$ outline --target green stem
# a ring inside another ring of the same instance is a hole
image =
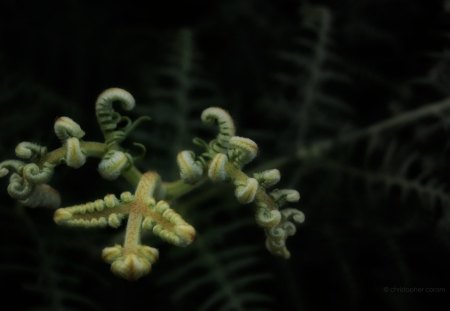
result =
[[[87,141],[80,142],[80,146],[83,151],[87,157],[102,158],[106,152],[107,148],[106,144],[97,142]],[[66,155],[66,151],[65,147],[61,147],[48,153],[39,161],[38,165],[41,166],[47,162],[56,165],[60,164]]]
[[[104,143],[89,141],[83,141],[79,144],[81,148],[87,157],[97,158],[101,159],[105,154],[108,150],[108,146]],[[66,151],[65,147],[63,146],[52,151],[48,153],[39,161],[38,165],[41,166],[45,163],[50,163],[56,165],[60,164],[65,157]],[[142,174],[133,164],[129,169],[123,172],[122,175],[129,183],[135,187],[137,186],[142,175]]]
[[[207,180],[207,178],[205,177],[193,185],[185,183],[182,179],[171,182],[165,182],[163,183],[163,187],[165,191],[165,199],[169,201],[174,200],[190,192],[204,184]]]
[[[122,177],[125,178],[126,181],[134,187],[138,187],[137,186],[142,176],[142,173],[133,165],[131,165],[130,168],[122,172]]]

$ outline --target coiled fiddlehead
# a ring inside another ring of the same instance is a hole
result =
[[[148,172],[141,174],[134,164],[133,157],[119,145],[139,123],[149,119],[143,116],[133,122],[114,111],[112,107],[113,102],[120,101],[127,111],[135,106],[134,98],[127,91],[120,89],[108,89],[99,96],[96,103],[96,115],[105,138],[104,143],[82,141],[85,133],[77,123],[68,117],[60,117],[55,121],[54,130],[63,146],[47,153],[47,148],[34,143],[22,142],[16,148],[17,156],[32,163],[16,160],[8,160],[0,163],[0,178],[11,173],[8,188],[9,195],[25,205],[33,207],[39,206],[58,207],[61,201],[59,193],[48,184],[57,165],[65,162],[69,167],[78,168],[84,165],[89,156],[101,158],[97,169],[104,179],[115,180],[121,175],[136,187],[134,194],[124,191],[119,198],[112,194],[107,194],[104,198],[83,204],[57,209],[54,214],[54,220],[57,224],[80,227],[107,227],[118,228],[124,219],[128,216],[124,244],[104,248],[102,255],[104,260],[111,264],[111,269],[114,274],[130,280],[138,279],[149,272],[159,256],[158,250],[149,246],[141,245],[141,230],[149,231],[171,244],[183,247],[190,245],[196,237],[196,231],[181,215],[171,208],[170,201],[194,189],[193,185],[208,178],[213,182],[230,181],[235,187],[235,196],[240,204],[256,203],[256,223],[264,228],[267,236],[266,243],[268,250],[277,255],[288,257],[289,253],[285,246],[285,239],[295,233],[294,222],[301,223],[303,215],[300,211],[292,209],[279,210],[285,203],[298,201],[299,195],[296,190],[275,190],[268,194],[265,189],[276,184],[280,178],[280,172],[274,169],[255,174],[250,178],[241,169],[256,157],[258,150],[257,143],[247,138],[235,136],[235,130],[233,121],[228,113],[220,108],[214,107],[204,110],[201,116],[202,121],[209,124],[217,124],[219,128],[218,136],[208,143],[198,138],[194,139],[194,143],[203,148],[203,152],[198,157],[191,151],[181,151],[177,157],[181,180],[165,184],[156,172]],[[141,150],[145,153],[145,146],[135,143]],[[118,124],[123,121],[127,124],[119,129]]]
[[[249,178],[243,183],[239,183],[239,182],[236,184],[235,195],[240,204],[247,204],[253,202],[255,198],[259,186],[258,181],[254,178]]]
[[[109,150],[104,156],[98,166],[98,170],[101,176],[105,179],[110,180],[114,180],[118,178],[125,169],[129,168],[132,163],[132,159],[130,155],[121,151]]]
[[[28,142],[20,142],[16,147],[15,152],[17,157],[24,159],[31,160],[35,160],[40,158],[46,154],[47,152],[47,148],[34,143]]]
[[[227,173],[225,169],[226,166],[228,162],[228,159],[226,155],[222,153],[219,153],[215,155],[215,156],[212,160],[209,165],[208,173],[208,177],[214,182],[225,181],[227,177]]]
[[[72,137],[80,139],[84,137],[85,133],[78,124],[71,119],[72,118],[64,117],[59,117],[55,122],[54,127],[54,131],[56,135],[61,141],[63,143],[68,139]]]
[[[71,119],[67,117],[61,117],[56,120],[54,125],[54,129],[56,136],[60,139],[62,143],[65,148],[65,161],[68,166],[74,168],[79,168],[85,164],[86,160],[85,152],[82,149],[80,141],[81,138],[84,137],[85,133],[78,124]]]
[[[23,167],[23,176],[26,180],[35,184],[41,184],[49,182],[53,174],[54,169],[55,165],[47,162],[46,163],[45,162],[41,168],[37,165],[38,164],[32,163],[28,164]]]
[[[243,167],[254,159],[258,152],[258,146],[253,140],[243,137],[235,136],[235,129],[233,121],[228,113],[221,108],[213,107],[203,111],[201,118],[203,122],[211,124],[217,123],[219,127],[219,134],[209,144],[198,138],[193,141],[205,150],[196,160],[193,151],[183,151],[179,156],[180,177],[187,182],[198,180],[200,171],[206,170],[208,178],[213,182],[230,181],[235,185],[235,195],[239,203],[246,204],[254,202],[256,206],[255,216],[257,224],[265,229],[267,240],[266,246],[271,253],[288,258],[289,254],[284,241],[296,231],[288,230],[286,234],[279,233],[284,228],[290,228],[294,224],[289,221],[287,216],[283,218],[282,213],[279,209],[288,202],[297,202],[301,196],[296,190],[286,189],[280,190],[276,189],[269,194],[266,189],[276,184],[280,179],[280,172],[275,169],[253,174],[253,178],[248,176],[242,171]],[[296,221],[300,216],[304,217],[302,212],[296,210]],[[197,178],[190,178],[193,174]]]
[[[228,156],[235,165],[239,167],[243,166],[247,164],[253,160],[257,155],[258,147],[256,143],[250,139],[242,137],[232,136],[229,141],[229,145]]]
[[[37,202],[38,200],[31,198],[30,201],[26,201],[36,192],[35,190],[36,186],[46,183],[51,179],[55,165],[47,162],[40,166],[35,163],[30,163],[26,164],[25,162],[17,160],[7,160],[0,163],[0,177],[3,177],[11,173],[7,189],[10,196],[15,199],[25,202]],[[25,157],[29,157],[31,159],[37,160],[36,155],[42,155],[38,152],[45,149],[35,144],[21,143],[20,146],[16,147],[16,153]],[[35,203],[31,205],[36,205]],[[32,150],[37,152],[30,151]]]
[[[257,180],[261,187],[266,188],[272,187],[273,186],[279,182],[281,177],[280,172],[278,169],[273,169],[265,171],[258,173],[256,173],[252,176]]]
[[[230,115],[224,110],[220,108],[216,107],[211,107],[204,110],[201,115],[201,120],[205,123],[213,125],[213,124],[217,124],[219,127],[219,132],[216,138],[210,142],[211,149],[215,152],[225,152],[228,148],[230,138],[235,135],[235,128],[234,123]]]
[[[113,103],[119,102],[124,110],[131,111],[135,106],[135,99],[128,91],[118,88],[111,88],[102,92],[98,97],[96,103],[96,116],[101,130],[105,138],[105,142],[109,148],[113,147],[113,149],[127,137],[131,131],[137,127],[140,123],[151,120],[148,116],[143,116],[133,121],[129,118],[121,115],[113,109]],[[122,128],[117,127],[122,122],[125,121],[126,125]]]
[[[177,163],[180,170],[180,175],[181,179],[190,184],[194,183],[200,180],[202,176],[204,171],[203,164],[195,159],[195,153],[191,151],[181,151],[177,156]]]
[[[7,175],[12,171],[14,172],[21,173],[22,170],[25,165],[26,164],[22,161],[18,160],[7,160],[0,163],[0,177],[3,177]]]
[[[121,120],[121,115],[114,111],[112,106],[114,102],[120,102],[123,109],[129,111],[133,109],[135,105],[135,100],[133,96],[128,92],[122,89],[118,88],[111,88],[102,92],[98,97],[96,103],[96,114],[98,123],[103,134],[106,139],[113,134],[118,124]]]
[[[30,195],[34,189],[34,185],[29,182],[20,175],[16,173],[14,173],[10,175],[9,184],[7,188],[8,194],[13,198],[19,200],[26,200]]]
[[[213,181],[224,181],[226,178],[226,174],[223,169],[228,159],[226,155],[231,137],[235,134],[235,128],[234,123],[230,115],[223,109],[216,107],[211,107],[204,110],[201,115],[201,120],[207,124],[217,124],[219,128],[219,134],[209,144],[199,138],[194,138],[194,143],[205,149],[204,153],[197,157],[193,151],[187,150],[180,152],[178,156],[177,161],[180,171],[180,175],[181,179],[188,183],[194,183],[200,180],[200,178],[204,171],[207,171],[209,178]],[[206,163],[211,160],[209,165]]]
[[[304,222],[305,218],[303,213],[295,209],[289,208],[281,211],[281,220],[279,224],[270,228],[265,230],[267,238],[266,239],[266,248],[272,253],[279,256],[286,258],[290,258],[290,253],[286,246],[286,241],[287,237],[292,236],[296,233],[296,228],[295,223],[300,224]]]

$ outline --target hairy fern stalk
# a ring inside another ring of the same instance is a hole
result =
[[[77,227],[119,227],[127,217],[124,243],[104,248],[102,257],[111,267],[112,273],[129,280],[136,280],[149,273],[159,256],[157,249],[141,243],[141,233],[147,231],[176,246],[186,247],[194,241],[197,231],[175,211],[173,202],[208,180],[214,183],[229,181],[234,187],[237,201],[242,204],[254,203],[256,224],[263,228],[266,236],[266,247],[272,254],[287,258],[291,257],[285,240],[296,232],[295,224],[304,222],[304,214],[295,208],[281,208],[288,203],[297,202],[300,197],[296,190],[288,189],[267,190],[279,182],[281,174],[276,168],[248,175],[243,171],[243,167],[254,159],[258,152],[258,145],[249,138],[236,136],[234,123],[230,115],[223,109],[216,107],[206,108],[201,115],[201,120],[206,124],[219,126],[218,136],[208,142],[196,137],[194,141],[201,151],[198,155],[189,150],[180,151],[176,158],[179,170],[180,180],[165,182],[156,171],[140,172],[134,163],[139,158],[120,146],[140,123],[148,121],[149,117],[140,117],[133,121],[114,110],[113,103],[120,102],[124,110],[132,110],[136,102],[130,92],[113,87],[100,94],[96,103],[96,117],[104,138],[103,142],[87,141],[83,139],[85,134],[80,125],[67,116],[56,119],[54,130],[62,146],[49,152],[46,147],[30,142],[20,142],[15,149],[17,159],[0,162],[0,177],[10,175],[8,189],[9,195],[24,205],[33,207],[42,206],[57,208],[54,214],[56,224]],[[49,183],[57,166],[63,164],[76,169],[81,168],[89,157],[99,158],[98,171],[102,178],[113,181],[123,176],[135,189],[134,193],[124,192],[119,195],[107,194],[101,199],[73,206],[58,208],[61,202],[60,194]],[[145,155],[145,146],[135,143]]]

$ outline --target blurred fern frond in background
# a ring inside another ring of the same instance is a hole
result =
[[[173,166],[173,160],[179,151],[189,146],[194,135],[202,126],[199,117],[202,111],[212,104],[220,105],[217,88],[207,76],[201,66],[201,62],[193,31],[187,29],[183,29],[167,35],[167,39],[159,57],[142,72],[142,88],[146,96],[145,101],[150,104],[137,107],[137,112],[142,115],[149,115],[154,116],[151,136],[146,130],[141,130],[134,133],[134,137],[152,150],[148,166],[164,167],[168,178],[173,179],[177,178],[177,167]],[[171,144],[161,143],[167,141]]]
[[[19,293],[28,298],[16,300],[14,306],[15,310],[102,310],[101,306],[96,303],[92,294],[84,292],[85,283],[84,278],[89,278],[93,285],[99,288],[108,288],[107,282],[90,267],[80,264],[80,260],[67,260],[74,250],[80,247],[83,253],[88,254],[89,249],[83,249],[81,240],[72,239],[69,249],[66,242],[67,236],[50,237],[54,232],[34,222],[22,206],[16,206],[14,211],[6,212],[2,209],[1,226],[2,243],[0,268],[5,297]],[[6,238],[14,235],[14,239]]]
[[[300,33],[295,36],[289,50],[279,52],[278,56],[284,63],[285,73],[277,73],[274,77],[280,84],[279,100],[285,101],[279,105],[286,109],[284,118],[292,120],[295,131],[288,134],[291,139],[296,136],[297,146],[307,143],[313,139],[317,139],[341,131],[349,126],[349,117],[352,111],[350,107],[342,97],[342,88],[348,88],[352,83],[352,79],[345,70],[345,64],[336,51],[336,43],[334,39],[334,25],[333,14],[327,7],[306,5],[301,10],[301,22]],[[297,114],[294,120],[290,114]]]

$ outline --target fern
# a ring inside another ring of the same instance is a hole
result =
[[[242,218],[231,223],[211,226],[210,219],[236,217],[238,212],[234,203],[223,203],[212,210],[201,212],[196,211],[192,216],[192,221],[200,227],[204,228],[197,238],[195,245],[181,254],[173,251],[171,255],[172,260],[187,262],[186,264],[177,266],[163,276],[160,281],[161,285],[174,287],[171,296],[175,304],[195,301],[195,310],[203,311],[214,310],[270,310],[273,299],[266,291],[261,290],[274,276],[267,270],[263,270],[264,266],[260,254],[261,248],[242,236],[252,226],[253,220],[248,218]],[[236,236],[239,242],[230,244],[225,242]],[[208,206],[212,198],[205,197],[203,205]],[[192,203],[188,201],[180,207],[188,208]],[[181,282],[183,286],[177,286]],[[197,293],[209,293],[200,295]]]
[[[273,303],[275,298],[272,293],[267,291],[269,281],[274,279],[273,271],[269,270],[262,260],[262,244],[253,239],[252,224],[254,220],[248,217],[249,214],[239,211],[240,207],[232,199],[217,203],[217,195],[220,191],[217,187],[215,191],[204,192],[199,198],[194,195],[184,199],[180,206],[180,211],[193,223],[201,229],[198,233],[195,244],[181,252],[170,252],[168,262],[185,262],[185,264],[176,266],[162,276],[159,281],[160,285],[170,290],[174,306],[183,305],[183,309],[188,308],[205,311],[212,310],[273,310]],[[221,221],[212,226],[211,220]],[[182,282],[184,286],[177,286]],[[199,205],[204,207],[198,210]],[[208,208],[213,205],[214,209]],[[190,209],[195,206],[195,210]]]
[[[23,291],[33,298],[27,301],[19,301],[19,305],[14,304],[22,310],[34,311],[41,310],[94,310],[102,310],[92,295],[85,295],[81,277],[79,276],[94,277],[95,286],[105,286],[105,281],[91,270],[84,268],[84,266],[71,261],[64,253],[64,240],[49,240],[43,228],[37,227],[21,207],[16,207],[15,211],[4,208],[2,214],[1,235],[14,234],[16,238],[11,242],[18,243],[10,246],[3,242],[1,251],[0,274],[5,281],[11,278],[18,279]],[[13,298],[18,293],[12,292]],[[23,242],[18,238],[22,235]],[[5,296],[7,302],[9,297]],[[10,224],[14,224],[13,228]]]
[[[150,135],[143,131],[136,131],[133,137],[149,147],[153,151],[148,162],[151,166],[168,168],[166,173],[169,178],[175,178],[177,173],[172,164],[178,152],[189,144],[189,140],[197,130],[206,128],[195,118],[202,110],[212,103],[219,104],[216,87],[208,79],[201,67],[201,61],[195,45],[195,35],[192,30],[183,29],[168,35],[169,42],[161,51],[161,59],[152,69],[152,75],[142,77],[145,82],[144,87],[148,96],[148,101],[152,104],[147,106],[143,105],[137,109],[140,114],[158,116],[153,122],[152,134]]]
[[[306,5],[301,8],[302,29],[303,34],[293,39],[292,48],[278,53],[279,58],[284,61],[288,71],[284,73],[279,73],[274,76],[280,83],[282,92],[278,97],[282,102],[287,101],[283,106],[287,107],[286,116],[294,111],[295,117],[288,117],[294,120],[295,135],[298,147],[314,138],[322,137],[339,129],[349,120],[351,110],[348,104],[340,97],[339,93],[335,96],[329,93],[329,89],[333,90],[333,85],[348,86],[352,81],[342,68],[343,60],[335,51],[335,44],[333,38],[333,16],[331,11],[325,7]]]
[[[278,168],[290,187],[302,190],[301,205],[308,220],[291,243],[292,256],[289,262],[278,262],[263,254],[260,235],[249,218],[251,211],[223,194],[232,190],[221,186],[210,189],[204,183],[170,205],[198,229],[197,240],[186,249],[168,249],[158,238],[146,243],[164,250],[150,277],[131,284],[112,278],[104,265],[94,266],[97,273],[80,267],[96,265],[100,247],[108,236],[121,235],[109,230],[78,233],[49,226],[46,210],[11,210],[11,200],[1,193],[0,226],[0,279],[3,286],[2,298],[21,310],[117,310],[150,308],[157,310],[306,310],[329,309],[341,304],[350,310],[368,309],[417,310],[429,308],[444,300],[441,293],[426,294],[386,293],[383,288],[449,287],[448,251],[450,246],[449,135],[449,41],[441,35],[449,32],[448,1],[429,2],[415,0],[398,2],[354,1],[316,5],[304,0],[298,15],[298,1],[231,1],[218,4],[188,4],[197,14],[186,14],[184,8],[144,11],[128,4],[107,6],[77,3],[64,5],[55,16],[46,5],[30,3],[26,8],[6,0],[4,25],[1,29],[0,68],[0,109],[0,124],[0,152],[3,158],[9,158],[18,139],[26,137],[34,143],[46,142],[52,120],[63,113],[79,121],[90,136],[94,116],[86,117],[81,103],[88,103],[105,86],[124,86],[137,95],[137,114],[152,116],[153,122],[131,133],[132,139],[145,145],[149,154],[138,165],[146,169],[160,169],[165,181],[176,179],[175,161],[177,152],[191,145],[188,138],[212,133],[197,121],[200,111],[211,105],[227,106],[236,119],[240,135],[257,139],[261,153],[254,170]],[[54,181],[68,205],[128,188],[121,181],[104,183],[85,172],[98,169],[88,160],[85,170],[62,169]],[[87,235],[97,241],[90,250],[86,240]],[[124,236],[110,241],[110,245],[121,242]],[[13,300],[18,293],[23,299]]]
[[[440,93],[444,96],[450,95],[449,91],[450,87],[450,48],[438,53],[432,53],[431,56],[434,60],[434,64],[429,71],[427,76],[423,79],[419,81],[430,85]],[[450,41],[450,36],[448,36],[447,41]]]
[[[377,147],[377,143],[370,144],[362,167],[325,158],[319,165],[351,178],[357,183],[363,182],[367,185],[372,197],[383,194],[385,198],[395,198],[402,206],[408,206],[412,216],[416,215],[415,210],[417,204],[409,204],[413,202],[421,202],[418,206],[425,210],[429,219],[435,218],[439,226],[443,228],[448,225],[448,217],[450,213],[450,195],[446,184],[439,175],[439,171],[441,162],[429,163],[424,156],[417,151],[409,151],[404,141],[401,147],[395,139],[386,147],[383,139],[382,144]],[[417,219],[411,222],[411,217],[401,220],[414,228],[418,226]],[[383,154],[380,162],[380,150]],[[380,144],[380,138],[376,139]]]
[[[75,108],[76,104],[53,90],[37,82],[30,79],[23,79],[16,75],[0,77],[0,107],[4,108],[9,107],[9,113],[4,113],[0,114],[0,122],[4,128],[9,130],[0,132],[0,140],[3,142],[0,145],[0,151],[3,155],[9,151],[5,146],[14,144],[10,137],[26,134],[37,140],[45,139],[46,129],[37,127],[30,130],[30,124],[36,124],[49,121],[53,119],[55,114],[61,113],[61,104],[69,107],[68,113],[75,115],[80,115]],[[34,105],[30,105],[29,102],[34,102]]]

